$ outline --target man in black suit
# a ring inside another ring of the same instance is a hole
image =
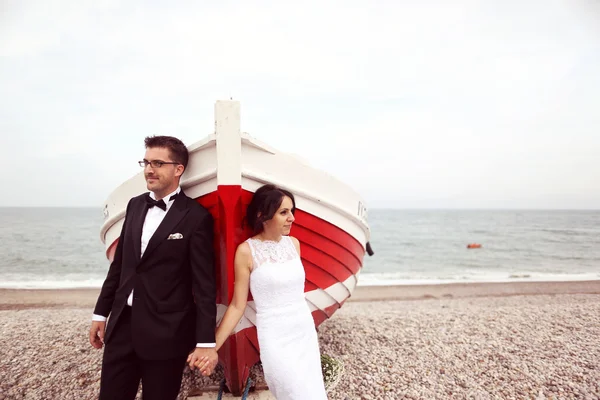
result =
[[[134,400],[141,379],[144,400],[167,400],[176,398],[179,392],[186,359],[191,351],[190,366],[200,359],[209,359],[210,372],[219,359],[215,349],[216,299],[216,283],[213,244],[213,218],[205,208],[182,192],[178,182],[187,165],[189,155],[186,146],[178,139],[165,135],[145,138],[146,151],[144,160],[139,163],[143,167],[149,193],[132,198],[127,205],[125,219],[115,253],[95,307],[90,332],[90,342],[95,349],[104,346],[100,391],[100,400]]]

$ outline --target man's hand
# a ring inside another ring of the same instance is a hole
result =
[[[191,369],[198,368],[204,376],[208,376],[212,373],[218,362],[218,354],[215,348],[203,348],[197,347],[188,357],[187,362],[190,368]]]
[[[104,342],[104,338],[106,325],[106,321],[92,321],[92,323],[89,334],[89,339],[90,343],[94,348],[98,349],[102,348]]]

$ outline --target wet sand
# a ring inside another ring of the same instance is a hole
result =
[[[489,297],[523,295],[558,294],[600,294],[600,280],[592,281],[538,282],[459,283],[432,285],[369,286],[358,286],[348,302],[404,300],[413,300],[441,298]],[[93,309],[100,289],[96,288],[92,289],[83,288],[79,289],[0,289],[0,310],[16,310],[34,308],[59,308],[72,307]]]

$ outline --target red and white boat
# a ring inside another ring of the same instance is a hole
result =
[[[182,177],[181,186],[187,195],[194,198],[211,212],[215,219],[215,241],[218,287],[217,293],[218,319],[222,317],[233,295],[234,275],[234,256],[237,246],[251,235],[250,230],[241,224],[254,190],[266,183],[272,183],[287,189],[294,194],[297,208],[296,219],[290,234],[300,240],[302,252],[302,260],[306,271],[305,296],[317,327],[343,305],[355,289],[365,253],[372,254],[369,244],[370,231],[367,222],[367,209],[361,197],[350,187],[324,172],[313,168],[295,156],[274,149],[240,130],[240,104],[235,101],[217,101],[215,105],[215,132],[188,147],[190,155],[188,167]],[[219,353],[225,373],[227,386],[234,395],[240,395],[249,376],[251,367],[259,361],[260,356],[255,323],[255,306],[250,294],[245,315]],[[112,261],[122,226],[127,203],[130,198],[147,191],[143,171],[116,188],[107,199],[104,208],[105,221],[101,229],[101,238],[105,245],[107,258]]]

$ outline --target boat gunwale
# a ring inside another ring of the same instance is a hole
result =
[[[370,238],[370,230],[366,222],[362,219],[354,215],[340,206],[328,201],[319,199],[312,195],[306,191],[295,188],[294,185],[288,185],[272,179],[267,179],[259,174],[242,171],[242,177],[260,183],[271,183],[283,188],[289,190],[296,195],[305,198],[318,204],[322,205],[354,223],[360,227],[365,236],[365,243],[360,244],[365,247]],[[184,180],[181,185],[183,190],[193,187],[211,180],[216,177],[216,167],[202,174],[199,174]],[[126,208],[105,221],[101,229],[100,235],[102,243],[106,246],[106,233],[125,216]],[[208,194],[213,192],[209,192],[199,195],[197,198]],[[246,190],[242,184],[242,190]],[[315,216],[320,218],[317,214]]]

